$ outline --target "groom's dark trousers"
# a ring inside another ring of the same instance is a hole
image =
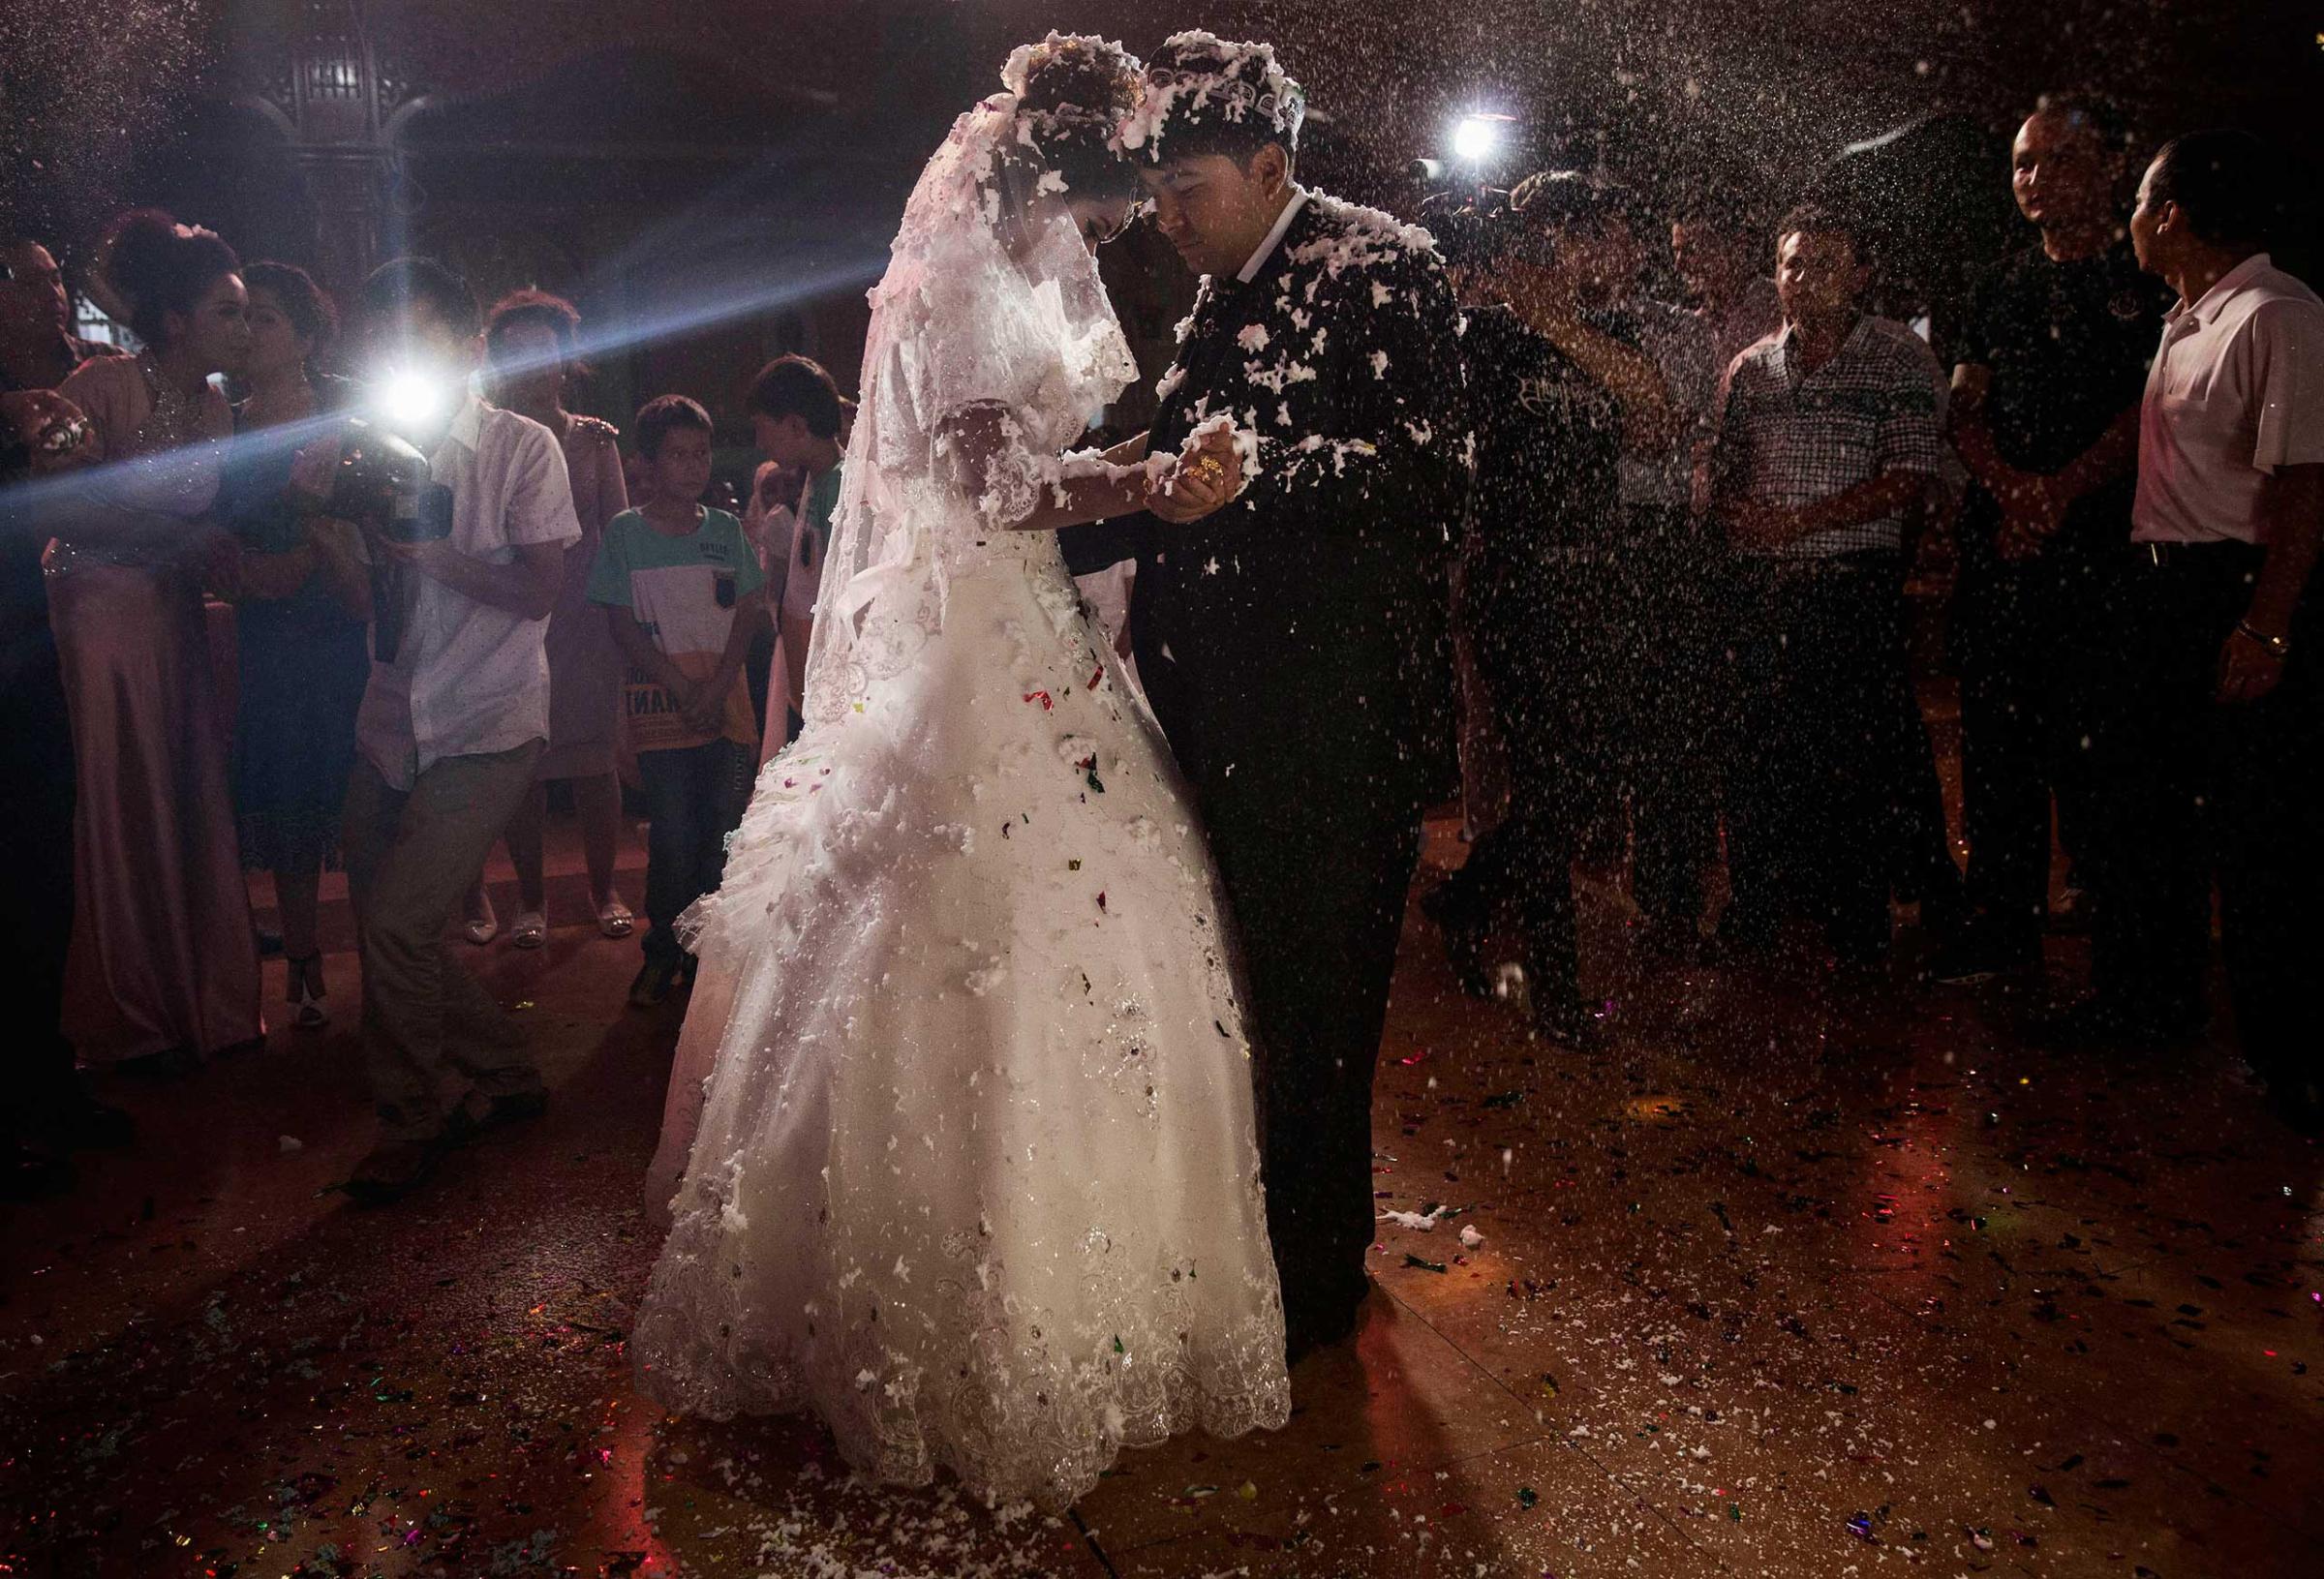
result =
[[[1239,500],[1205,521],[1181,527],[1144,516],[1067,533],[1066,554],[1079,572],[1136,556],[1131,625],[1141,677],[1195,800],[1242,940],[1269,1228],[1295,1352],[1347,1333],[1366,1290],[1365,1256],[1373,1235],[1370,1108],[1374,1071],[1428,774],[1430,734],[1447,728],[1451,686],[1444,640],[1449,527],[1461,519],[1469,477],[1456,310],[1434,256],[1377,215],[1312,198],[1251,283],[1206,284],[1150,433],[1153,450],[1173,453],[1206,415],[1227,411],[1260,437],[1259,474]]]

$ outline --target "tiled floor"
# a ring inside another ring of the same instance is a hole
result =
[[[420,1198],[367,1215],[323,1193],[368,1144],[344,952],[329,958],[343,1021],[159,1086],[113,1082],[146,1138],[134,1154],[85,1159],[77,1194],[0,1219],[0,1575],[641,1574],[1484,1575],[2004,1573],[2265,1579],[2324,1571],[2323,1152],[2275,1126],[2220,1050],[2158,1060],[2037,1054],[2015,1032],[2025,999],[1643,965],[1627,956],[1617,900],[1593,904],[1591,976],[1609,1010],[1610,1049],[1576,1059],[1527,1042],[1511,1011],[1455,993],[1424,922],[1409,926],[1376,1108],[1379,1209],[1459,1208],[1427,1234],[1384,1223],[1363,1331],[1295,1374],[1299,1412],[1281,1434],[1133,1452],[1070,1519],[997,1518],[947,1490],[904,1494],[851,1481],[811,1421],[672,1421],[637,1401],[623,1340],[656,1246],[635,1205],[681,1006],[643,1016],[620,1006],[636,951],[568,926],[535,956],[499,946],[476,957],[532,1028],[558,1097],[545,1122],[460,1155]],[[577,920],[580,883],[564,849],[551,906]],[[1459,856],[1450,826],[1434,826],[1422,883]]]

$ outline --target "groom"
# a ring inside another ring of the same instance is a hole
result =
[[[1204,280],[1147,439],[1150,451],[1173,454],[1206,417],[1225,412],[1258,437],[1258,471],[1241,499],[1193,526],[1171,521],[1172,509],[1067,532],[1066,553],[1077,574],[1138,560],[1130,623],[1143,683],[1195,797],[1244,943],[1270,1237],[1280,1274],[1292,1358],[1350,1334],[1368,1286],[1363,1261],[1373,1235],[1370,1112],[1373,1074],[1424,793],[1426,706],[1439,666],[1450,536],[1464,511],[1470,457],[1454,301],[1426,234],[1299,185],[1293,171],[1304,98],[1265,45],[1236,45],[1194,31],[1174,36],[1147,66],[1147,101],[1125,128],[1163,234]]]

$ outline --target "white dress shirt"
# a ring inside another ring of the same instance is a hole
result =
[[[2157,543],[2261,542],[2258,501],[2265,479],[2282,466],[2324,463],[2324,300],[2261,253],[2236,266],[2191,305],[2183,302],[2168,312],[2142,405],[2132,541]]]
[[[1268,234],[1237,275],[1238,281],[1246,285],[1254,281],[1258,274],[1280,245],[1293,221],[1307,202],[1309,195],[1304,189],[1295,187],[1292,196],[1286,202]]]
[[[443,757],[503,752],[548,735],[549,683],[543,641],[547,623],[479,602],[415,570],[413,603],[394,664],[374,662],[356,724],[359,749],[390,786],[407,791],[419,774]],[[550,430],[528,418],[484,404],[471,395],[430,458],[432,478],[453,490],[453,542],[458,551],[494,563],[510,563],[523,544],[569,544],[581,538],[562,447]]]

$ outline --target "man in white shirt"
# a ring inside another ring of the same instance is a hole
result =
[[[2294,1117],[2319,1116],[2311,974],[2324,956],[2316,900],[2324,885],[2324,825],[2312,804],[2324,741],[2318,718],[2309,584],[2324,528],[2324,299],[2272,263],[2262,245],[2287,188],[2267,149],[2248,134],[2209,131],[2167,143],[2146,172],[2130,229],[2140,264],[2176,289],[2140,411],[2138,480],[2125,570],[2111,610],[2114,711],[2099,733],[2105,856],[2094,927],[2094,996],[2081,1028],[2150,1037],[2187,1033],[2200,1024],[2213,873],[2221,891],[2224,951],[2240,1041]]]
[[[360,330],[378,365],[442,392],[433,417],[406,418],[398,430],[428,454],[433,481],[450,491],[451,534],[416,545],[373,540],[372,551],[401,561],[402,629],[391,660],[383,661],[375,608],[375,662],[357,720],[359,756],[346,802],[344,844],[364,973],[363,1032],[367,1065],[382,1137],[345,1187],[367,1204],[397,1199],[422,1180],[448,1147],[479,1127],[537,1114],[546,1095],[514,1025],[451,954],[443,935],[463,894],[528,788],[547,735],[549,690],[543,633],[561,583],[564,549],[580,537],[560,443],[542,425],[477,401],[467,384],[478,354],[479,316],[468,286],[439,264],[406,258],[382,266],[364,286],[358,304]]]

